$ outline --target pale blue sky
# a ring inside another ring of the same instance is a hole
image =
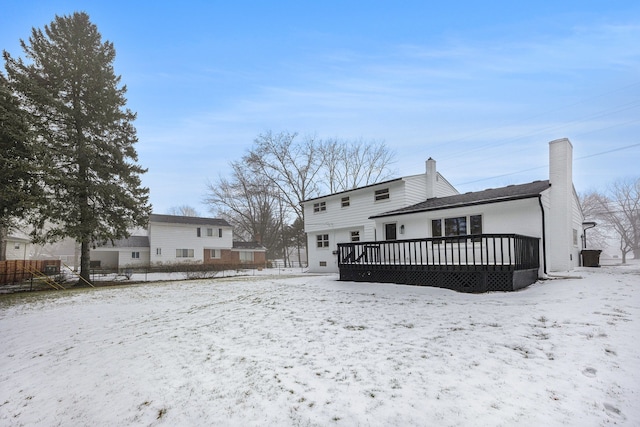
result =
[[[349,139],[384,140],[396,153],[398,175],[423,173],[426,158],[436,158],[438,170],[462,192],[548,178],[548,141],[568,136],[574,147],[574,183],[578,192],[602,188],[617,178],[640,175],[640,1],[437,2],[419,1],[319,1],[196,1],[166,2],[120,1],[4,0],[0,17],[0,48],[20,57],[19,39],[28,39],[32,26],[41,28],[58,16],[85,10],[104,38],[116,44],[116,71],[128,88],[128,107],[137,112],[139,162],[149,169],[142,182],[150,188],[155,213],[166,213],[171,206],[190,205],[206,216],[209,209],[202,204],[207,182],[227,173],[229,161],[240,159],[258,134],[270,130]]]

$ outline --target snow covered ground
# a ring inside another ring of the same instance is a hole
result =
[[[520,292],[471,295],[441,289],[395,285],[339,282],[336,276],[255,276],[0,296],[0,426],[117,426],[140,425],[194,426],[214,425],[353,426],[421,425],[558,426],[640,425],[640,265],[623,267],[581,268],[571,273],[572,278],[559,278],[537,283]]]

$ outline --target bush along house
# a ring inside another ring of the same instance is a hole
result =
[[[304,201],[305,223],[309,249],[309,271],[314,272],[340,272],[340,280],[395,283],[434,286],[468,292],[505,291],[523,288],[555,271],[567,271],[579,265],[583,215],[572,181],[572,145],[567,138],[549,142],[549,177],[545,180],[461,194],[436,170],[436,161],[427,159],[425,174],[405,177]]]
[[[223,267],[264,267],[266,263],[266,248],[257,243],[233,241],[233,229],[225,219],[151,214],[149,220],[148,228],[141,234],[96,247],[91,252],[92,267],[111,270],[130,268],[188,263],[217,265]]]

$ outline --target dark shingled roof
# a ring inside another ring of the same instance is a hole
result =
[[[206,225],[223,226],[230,227],[230,224],[225,219],[211,218],[181,216],[169,215],[151,214],[149,218],[149,222],[158,222],[179,224],[202,225]]]
[[[148,236],[130,236],[129,238],[116,240],[113,242],[113,246],[109,241],[103,245],[99,245],[97,246],[110,247],[122,248],[131,247],[149,247],[150,245]]]
[[[234,241],[233,244],[233,249],[249,249],[266,250],[266,248],[259,243],[257,242],[250,242]]]
[[[552,185],[547,180],[518,185],[511,185],[504,187],[474,192],[451,196],[427,199],[426,201],[410,206],[372,216],[369,218],[376,218],[445,209],[500,202],[515,200],[536,197]]]

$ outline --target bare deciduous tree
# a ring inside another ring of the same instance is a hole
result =
[[[200,216],[199,212],[191,206],[187,205],[182,205],[180,206],[176,206],[169,208],[167,214],[171,215],[180,216],[196,217]]]
[[[282,247],[282,217],[280,213],[280,200],[276,191],[257,176],[251,174],[245,165],[240,162],[232,162],[232,175],[230,179],[220,177],[216,182],[207,184],[208,191],[204,201],[211,206],[212,213],[227,220],[234,228],[234,233],[245,240],[259,242],[267,248],[269,256],[276,256]]]
[[[586,242],[584,242],[586,248],[603,248],[608,246],[607,241],[611,239],[614,233],[614,231],[607,222],[603,220],[600,214],[600,201],[601,195],[594,190],[580,194],[579,197],[580,202],[583,212],[585,221],[593,221],[597,224],[595,227],[585,230],[585,236]]]
[[[590,195],[591,201],[593,205],[593,214],[595,218],[599,218],[606,226],[611,227],[619,237],[620,247],[622,254],[622,262],[626,264],[626,257],[631,251],[636,259],[640,258],[640,178],[634,178],[632,179],[622,179],[615,182],[609,187],[606,193],[599,193],[595,192]]]
[[[342,141],[334,138],[326,141],[320,146],[323,157],[324,183],[329,193],[344,191],[375,183],[390,178],[393,173],[389,166],[393,163],[394,153],[381,141],[365,141],[361,139],[353,141]]]
[[[314,136],[308,136],[300,140],[297,133],[282,132],[275,134],[269,131],[255,138],[253,148],[242,158],[254,175],[260,177],[285,200],[288,211],[294,213],[297,218],[304,219],[301,202],[318,194],[318,176],[323,163],[322,154],[319,148],[320,144]]]

